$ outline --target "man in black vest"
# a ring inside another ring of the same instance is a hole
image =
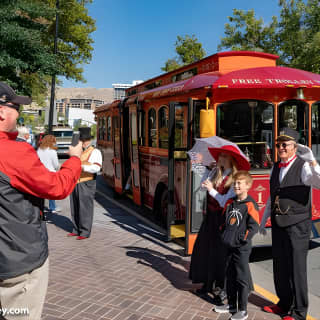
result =
[[[311,186],[320,188],[320,168],[311,151],[307,146],[297,145],[299,134],[294,130],[286,127],[280,131],[276,145],[280,160],[274,164],[270,178],[270,194],[261,224],[261,228],[264,228],[267,219],[271,213],[273,265],[274,283],[279,300],[277,305],[266,306],[262,309],[267,312],[282,315],[284,320],[305,320],[307,316],[308,302],[307,269],[307,258],[311,228]]]

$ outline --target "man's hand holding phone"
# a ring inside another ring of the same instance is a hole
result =
[[[80,142],[75,146],[71,146],[69,147],[69,151],[68,153],[70,157],[73,156],[79,157],[79,159],[81,155],[83,150],[82,149],[82,141],[78,141]]]
[[[82,151],[82,141],[79,140],[80,136],[80,133],[78,132],[74,132],[72,138],[71,146],[69,147],[69,151],[68,153],[70,157],[73,156],[79,157],[80,158]]]

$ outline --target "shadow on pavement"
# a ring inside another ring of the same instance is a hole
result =
[[[176,254],[183,255],[184,251],[183,248],[179,249],[173,248],[166,244],[166,239],[165,235],[152,228],[145,224],[136,217],[128,213],[122,209],[111,203],[106,199],[98,194],[96,194],[95,200],[108,212],[104,213],[104,214],[113,219],[110,223],[112,223],[120,227],[128,232],[133,233],[144,239],[153,243],[159,246]]]
[[[250,256],[250,262],[258,262],[272,259],[272,247],[270,246],[266,246],[268,247],[254,247]]]
[[[70,219],[62,215],[57,214],[48,212],[46,215],[47,223],[49,223],[53,224],[59,228],[66,231],[67,232],[72,232],[73,226],[73,225]]]
[[[272,259],[272,248],[271,246],[268,246],[264,247],[254,247],[252,250],[252,252],[250,258],[250,262],[258,262]],[[312,250],[318,248],[320,245],[320,243],[319,242],[314,240],[310,240],[309,246],[309,250]]]
[[[160,273],[166,278],[167,278],[174,287],[180,290],[185,290],[189,291],[194,287],[188,278],[189,262],[185,261],[179,256],[165,254],[151,249],[139,247],[129,246],[122,247],[127,249],[127,256],[137,259],[137,263],[150,267]]]
[[[314,240],[310,240],[309,246],[309,250],[315,249],[319,247],[320,247],[320,242]]]

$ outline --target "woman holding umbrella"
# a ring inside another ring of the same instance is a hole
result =
[[[207,178],[202,184],[202,187],[206,189],[208,193],[207,200],[207,209],[195,243],[192,255],[189,276],[193,283],[203,283],[203,287],[196,292],[200,294],[205,294],[213,291],[215,303],[220,303],[226,298],[226,294],[224,290],[225,286],[226,256],[226,249],[222,243],[221,240],[219,227],[223,224],[222,212],[226,201],[235,195],[232,187],[234,174],[239,170],[249,170],[250,166],[249,162],[240,150],[235,144],[229,144],[216,148],[208,148],[211,155],[216,161],[216,166],[209,175],[214,176],[211,180]]]

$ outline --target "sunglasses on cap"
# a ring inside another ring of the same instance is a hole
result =
[[[295,144],[293,143],[287,143],[283,142],[285,143],[276,143],[276,148],[278,148],[279,150],[280,147],[285,148],[289,146]]]

